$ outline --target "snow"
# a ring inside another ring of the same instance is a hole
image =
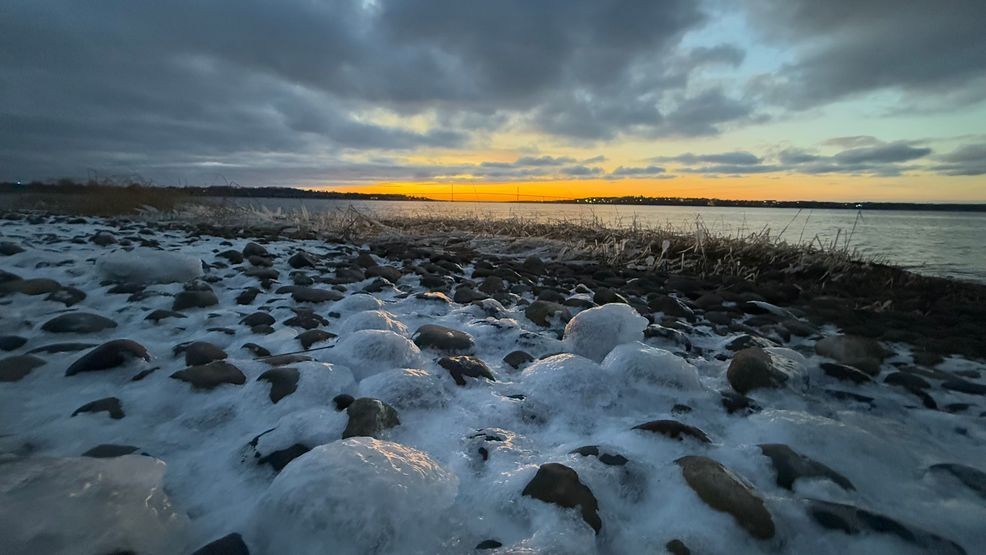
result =
[[[443,513],[452,505],[457,493],[458,479],[424,452],[396,443],[360,437],[343,440],[320,446],[294,460],[273,481],[263,496],[253,517],[255,543],[262,551],[298,554],[347,553],[414,553],[438,543],[441,538],[433,536],[440,528]]]
[[[175,253],[155,250],[148,248],[137,248],[130,251],[120,250],[100,257],[97,261],[97,268],[105,279],[133,283],[171,283],[188,281],[204,275],[200,259]]]
[[[565,327],[564,339],[571,351],[599,363],[617,345],[642,340],[644,330],[649,322],[628,305],[620,303],[612,303],[582,311],[573,317]]]
[[[143,554],[188,553],[225,534],[240,533],[255,555],[290,553],[470,553],[479,542],[495,538],[510,553],[661,553],[669,540],[679,538],[695,553],[834,553],[916,554],[922,551],[887,534],[849,535],[821,528],[805,514],[802,498],[813,497],[856,505],[955,540],[972,553],[986,542],[986,502],[949,476],[926,471],[933,464],[951,462],[984,469],[983,398],[936,388],[932,393],[939,405],[970,402],[972,409],[956,413],[928,410],[908,391],[879,383],[850,385],[820,373],[813,338],[796,338],[766,352],[791,375],[790,388],[749,393],[764,409],[751,415],[726,414],[718,394],[727,388],[728,338],[698,321],[685,331],[694,348],[686,352],[671,339],[642,337],[646,320],[625,304],[579,311],[565,329],[543,329],[525,318],[523,305],[486,302],[485,307],[416,299],[422,289],[410,275],[395,288],[370,295],[361,292],[372,280],[345,285],[344,300],[309,306],[330,322],[324,329],[339,335],[308,354],[316,360],[288,364],[299,371],[298,389],[275,404],[269,398],[271,384],[257,378],[273,367],[241,347],[251,341],[277,354],[300,350],[290,296],[263,289],[252,306],[237,305],[236,295],[259,282],[236,267],[202,269],[220,304],[155,324],[143,320],[152,309],[168,309],[182,283],[150,283],[141,301],[108,292],[99,260],[114,248],[69,242],[108,227],[105,222],[35,224],[0,219],[0,235],[27,248],[2,260],[3,269],[26,278],[52,278],[89,296],[72,309],[111,317],[119,327],[67,338],[47,334],[39,325],[67,309],[43,296],[10,295],[0,298],[0,335],[21,335],[28,342],[0,359],[64,341],[94,343],[127,337],[147,347],[153,360],[66,378],[64,370],[87,350],[38,355],[46,361],[19,382],[0,382],[0,553],[106,553],[128,549]],[[712,510],[686,485],[674,459],[695,453],[715,459],[750,483],[761,494],[777,525],[777,538],[764,542],[751,539],[729,515]],[[497,379],[456,386],[434,353],[422,353],[406,335],[426,323],[467,331]],[[520,495],[540,465],[550,461],[571,466],[598,499],[603,528],[598,536],[571,510]],[[187,341],[208,341],[224,349],[248,381],[201,392],[168,376],[186,365],[172,347]],[[784,443],[845,475],[859,491],[848,492],[823,479],[797,480],[793,492],[780,487],[759,443]],[[387,443],[366,438],[339,439],[349,417],[331,402],[339,393],[379,398],[398,409],[401,424],[386,431]],[[156,228],[151,236],[170,254],[214,264],[218,253],[247,242]],[[367,247],[272,239],[264,244],[286,284],[291,271],[285,260],[301,248],[328,262],[348,259]],[[655,419],[676,419],[707,432],[712,444],[678,441],[632,427]],[[278,472],[256,462],[255,452],[269,453],[298,443],[314,448]],[[130,444],[151,455],[82,460],[81,453],[104,443]],[[71,415],[82,404],[110,396],[119,397],[126,417],[115,421],[104,413]],[[625,466],[610,466],[570,451],[590,444],[630,460]],[[261,307],[276,319],[272,334],[255,333],[238,322]],[[908,347],[892,344],[881,377],[912,360]],[[950,372],[986,371],[982,362],[953,357],[937,367]],[[522,349],[538,359],[518,371],[501,362],[505,354]],[[830,397],[826,388],[872,396],[872,405]],[[31,468],[44,469],[45,479],[8,489]],[[27,544],[27,537],[43,530],[56,546]],[[91,483],[82,496],[63,495],[79,483]],[[133,376],[158,367],[139,382]],[[101,495],[120,492],[112,503]]]

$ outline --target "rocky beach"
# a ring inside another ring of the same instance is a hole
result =
[[[358,222],[375,233],[354,233],[355,224],[326,231],[301,220],[257,223],[199,218],[77,216],[25,210],[0,213],[0,553],[24,553],[676,553],[976,553],[986,542],[986,285],[916,275],[888,266],[783,250],[750,263],[732,253],[702,264],[685,265],[685,252],[699,249],[636,237],[618,251],[572,248],[595,240],[552,233],[514,238],[422,221],[396,230],[385,222]]]

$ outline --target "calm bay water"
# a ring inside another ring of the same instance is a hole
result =
[[[303,206],[310,212],[340,210],[352,205],[363,211],[383,215],[412,215],[419,214],[480,217],[501,219],[514,217],[562,220],[596,219],[610,226],[627,225],[634,221],[646,226],[662,227],[668,225],[683,229],[695,229],[697,220],[714,232],[744,235],[769,228],[774,236],[783,230],[782,239],[791,242],[819,241],[828,246],[838,237],[840,246],[851,232],[850,246],[868,258],[904,267],[920,273],[986,282],[986,213],[919,211],[887,211],[763,208],[533,204],[466,202],[447,203],[375,201],[370,202],[300,199],[228,199],[224,202],[268,207],[272,209],[297,210]]]

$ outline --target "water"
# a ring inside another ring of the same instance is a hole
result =
[[[986,213],[921,211],[871,211],[738,207],[624,206],[610,205],[528,204],[469,202],[445,203],[376,201],[360,202],[313,199],[251,199],[239,198],[224,201],[293,211],[303,206],[310,212],[344,209],[351,204],[363,211],[381,216],[426,214],[501,219],[514,217],[565,220],[595,219],[609,226],[627,225],[635,221],[644,226],[662,227],[669,225],[683,229],[694,229],[697,220],[714,232],[745,235],[767,228],[789,242],[816,242],[827,246],[837,241],[841,246],[849,236],[849,245],[867,258],[903,267],[923,274],[986,282]]]

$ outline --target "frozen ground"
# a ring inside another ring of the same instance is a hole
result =
[[[695,553],[978,553],[986,539],[986,439],[981,362],[952,357],[932,367],[915,364],[907,346],[854,343],[778,307],[722,300],[720,310],[704,309],[670,286],[660,288],[688,310],[657,309],[667,298],[624,298],[578,274],[533,260],[509,260],[462,250],[462,245],[378,249],[289,238],[228,239],[139,223],[45,217],[0,221],[0,348],[0,445],[0,553],[189,553],[223,537],[228,552],[275,553],[472,553],[479,545],[496,553],[680,553],[683,545]],[[130,343],[94,362],[93,347],[120,338]],[[301,351],[312,349],[287,361],[263,357]],[[866,371],[830,366],[831,356]],[[798,330],[752,337],[751,330]],[[757,318],[781,324],[743,327]],[[439,325],[466,335],[420,328]],[[102,316],[61,318],[74,312]]]

